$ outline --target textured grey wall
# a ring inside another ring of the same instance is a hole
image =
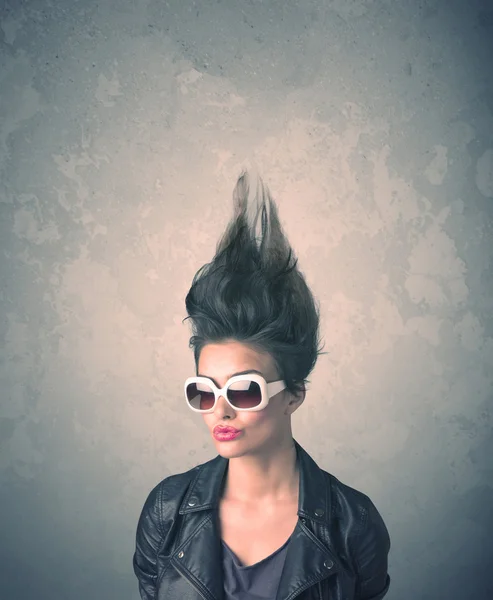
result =
[[[294,418],[295,437],[321,465],[346,483],[367,492],[383,514],[392,536],[390,600],[493,598],[489,564],[492,558],[493,217],[493,7],[491,2],[436,0],[228,0],[10,1],[1,6],[0,51],[0,332],[0,500],[1,504],[0,597],[18,600],[133,600],[139,596],[131,567],[136,521],[148,491],[162,478],[215,456],[203,422],[187,411],[182,396],[183,381],[194,369],[183,300],[196,270],[213,256],[216,242],[231,216],[231,191],[242,166],[257,164],[276,200],[284,227],[321,307],[323,338],[330,353],[319,358],[305,404]]]

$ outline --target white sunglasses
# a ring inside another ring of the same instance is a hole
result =
[[[219,396],[223,396],[232,408],[236,411],[260,411],[268,405],[269,399],[287,387],[283,380],[267,383],[262,376],[253,373],[244,375],[239,375],[231,377],[222,389],[218,388],[210,378],[199,376],[187,378],[184,387],[186,401],[191,410],[201,413],[213,413]]]

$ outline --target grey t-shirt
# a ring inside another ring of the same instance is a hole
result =
[[[223,551],[223,568],[225,600],[275,600],[285,560],[288,545],[290,537],[283,546],[261,561],[251,566],[242,566],[237,557],[224,541],[222,541]]]

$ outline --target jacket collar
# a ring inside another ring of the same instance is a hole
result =
[[[330,494],[330,487],[327,483],[324,473],[315,462],[296,440],[294,440],[299,468],[299,491],[298,512],[299,518],[308,518],[322,524],[329,524],[331,501]],[[182,515],[194,512],[218,508],[219,504],[221,491],[229,460],[219,456],[197,467],[197,474],[182,502],[179,511]]]

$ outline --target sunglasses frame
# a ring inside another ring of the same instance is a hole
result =
[[[203,414],[206,414],[214,412],[219,397],[223,396],[228,403],[235,411],[242,412],[253,412],[263,410],[267,405],[272,397],[286,388],[286,384],[283,380],[279,380],[268,383],[262,376],[254,373],[234,376],[228,380],[223,388],[219,389],[212,380],[206,377],[198,376],[187,378],[184,385],[184,392],[187,405],[192,411]],[[260,385],[262,402],[257,406],[250,408],[242,409],[235,406],[230,402],[227,396],[227,390],[229,386],[238,381],[253,381]],[[192,407],[188,399],[187,390],[188,385],[192,383],[200,383],[201,382],[210,385],[215,395],[215,400],[213,406],[209,409],[203,410]]]

